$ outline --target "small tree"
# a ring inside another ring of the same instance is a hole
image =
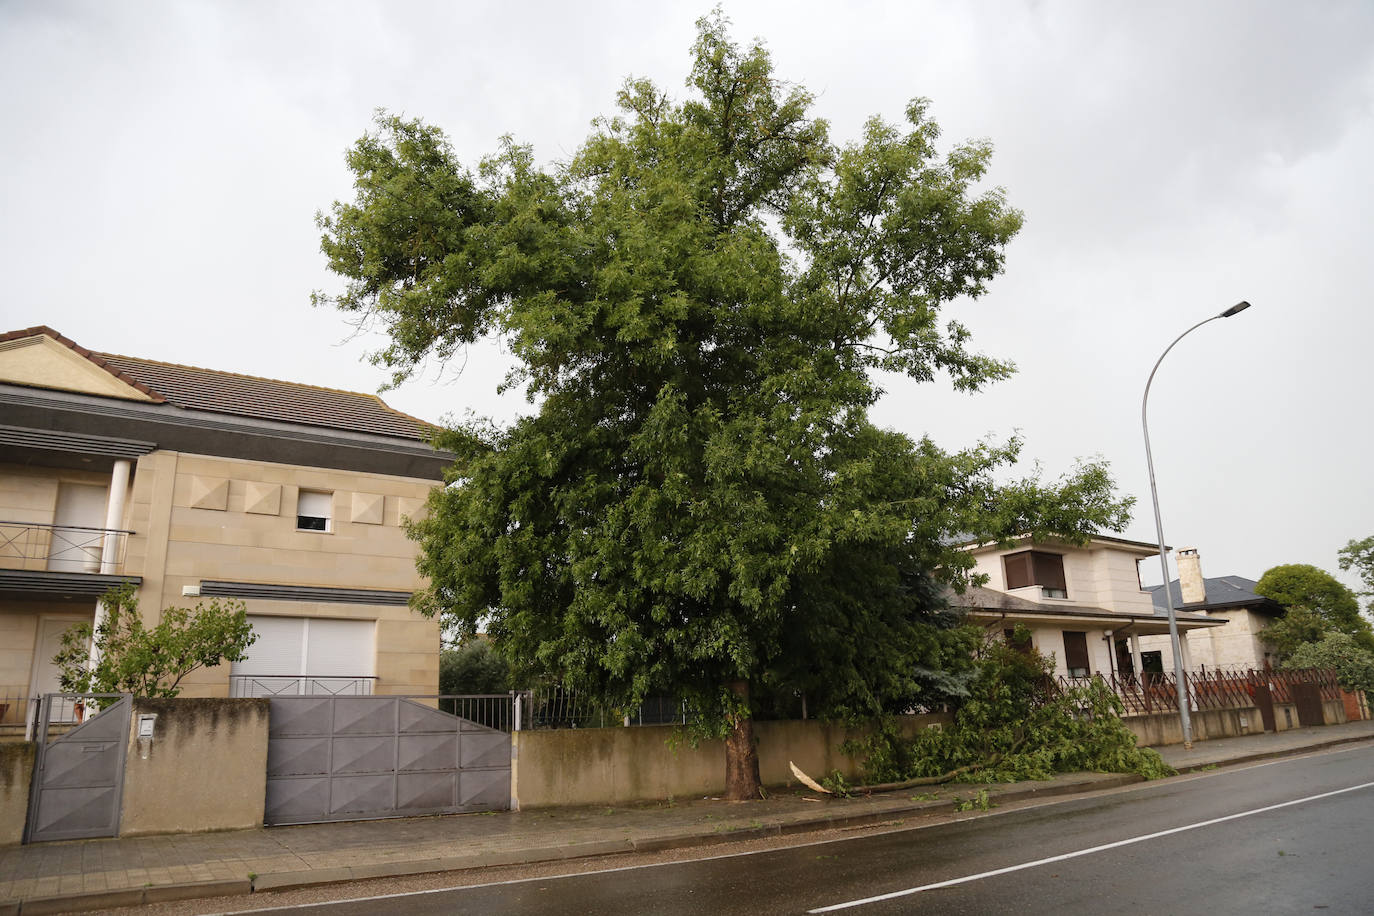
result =
[[[130,693],[142,697],[174,697],[180,693],[179,683],[192,671],[246,658],[246,649],[258,639],[247,619],[242,601],[200,603],[193,609],[167,607],[156,627],[146,627],[139,613],[133,585],[126,583],[110,591],[101,599],[107,612],[98,629],[83,621],[63,633],[61,648],[53,660],[58,669],[62,690],[80,693]],[[99,659],[93,670],[88,663],[93,632]]]
[[[1299,645],[1281,667],[1285,669],[1334,669],[1341,686],[1347,690],[1374,691],[1374,654],[1360,647],[1352,637],[1345,633],[1329,632],[1318,641]]]

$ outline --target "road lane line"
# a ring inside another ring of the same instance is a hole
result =
[[[925,891],[954,886],[1102,852],[1208,826],[1373,787],[1374,781],[1362,784],[1178,827],[1020,864],[866,898],[831,905],[809,910],[809,914],[826,913],[917,894]]]

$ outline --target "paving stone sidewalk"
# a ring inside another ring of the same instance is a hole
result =
[[[199,834],[75,841],[0,848],[0,914],[72,911],[163,900],[241,893],[363,878],[422,873],[711,844],[731,840],[892,821],[950,805],[955,796],[973,794],[979,787],[947,786],[933,799],[906,792],[851,799],[816,799],[813,793],[786,791],[765,800],[734,804],[715,799],[680,800],[670,804],[564,809],[370,821]],[[1191,751],[1180,746],[1159,748],[1167,762],[1182,771],[1299,752],[1319,747],[1374,738],[1374,721],[1196,743]],[[1127,784],[1136,778],[1102,774],[1068,774],[1050,781],[988,787],[992,798],[1004,800],[1075,793]]]

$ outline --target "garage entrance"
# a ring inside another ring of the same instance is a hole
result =
[[[268,749],[265,824],[280,825],[509,809],[510,802],[511,734],[403,697],[371,696],[273,696]]]

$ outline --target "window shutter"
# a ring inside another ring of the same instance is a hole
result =
[[[247,658],[240,662],[232,662],[231,675],[278,676],[297,676],[302,674],[303,652],[303,618],[249,615],[247,619],[259,638],[246,649]]]
[[[1031,553],[1029,551],[1003,556],[1007,590],[1021,588],[1035,584],[1033,574],[1031,560]]]
[[[1066,582],[1063,565],[1063,557],[1060,555],[1036,552],[1032,555],[1034,559],[1034,582],[1045,588],[1059,589],[1066,592]]]
[[[1063,636],[1065,651],[1065,664],[1071,676],[1086,675],[1090,673],[1090,669],[1086,633],[1082,631],[1064,631]]]
[[[375,622],[368,620],[348,620],[311,618],[308,623],[307,668],[305,673],[312,676],[371,676],[374,670],[374,644]]]

